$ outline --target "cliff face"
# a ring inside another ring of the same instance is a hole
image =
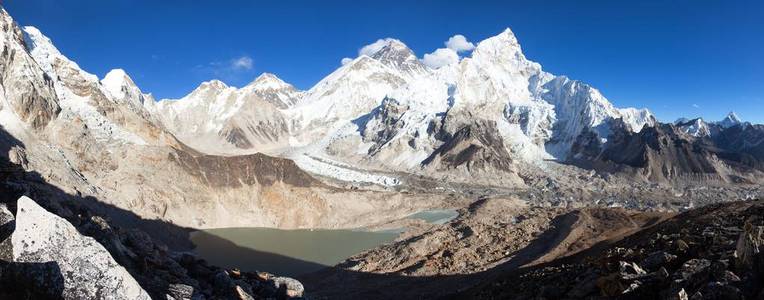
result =
[[[24,121],[29,123],[33,128],[38,129],[44,128],[51,120],[57,117],[60,109],[53,85],[53,79],[39,68],[34,60],[27,51],[23,33],[4,9],[0,9],[0,41],[2,48],[0,55],[0,86],[2,86],[0,108],[7,105]]]

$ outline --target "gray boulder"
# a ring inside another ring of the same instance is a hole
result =
[[[61,298],[68,299],[151,299],[148,295],[128,272],[114,260],[104,247],[92,238],[81,235],[74,226],[65,220],[47,211],[38,205],[31,199],[22,196],[17,203],[16,226],[11,238],[14,263],[27,265],[34,264],[54,265],[60,272],[62,279],[54,289],[61,291]]]

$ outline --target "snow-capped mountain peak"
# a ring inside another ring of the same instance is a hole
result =
[[[101,82],[104,87],[114,96],[118,98],[123,98],[128,91],[127,89],[138,88],[135,84],[125,71],[121,69],[113,69],[105,75]]]
[[[247,86],[251,87],[258,90],[265,90],[269,89],[273,90],[282,89],[292,89],[293,87],[289,84],[285,82],[274,74],[270,73],[262,73],[253,81],[249,84]]]
[[[355,63],[362,62],[364,55],[379,62],[408,76],[415,76],[428,70],[419,60],[412,50],[400,40],[391,38],[379,39],[379,40],[360,49],[358,57],[353,62]]]
[[[522,55],[521,47],[514,33],[510,28],[507,28],[499,34],[492,37],[486,39],[478,43],[476,49],[484,53],[487,52],[492,52],[496,54],[518,53]]]
[[[742,122],[735,112],[729,112],[726,117],[717,123],[719,125],[724,128],[727,128],[735,126],[741,124]]]
[[[126,103],[128,107],[137,113],[145,117],[149,116],[149,112],[145,109],[151,110],[155,104],[155,100],[151,94],[144,94],[128,74],[122,69],[113,69],[105,75],[103,79],[100,81],[105,90],[118,102]]]
[[[214,79],[212,80],[201,83],[197,90],[201,89],[208,90],[208,89],[221,90],[227,89],[230,87],[229,86],[220,80]]]
[[[241,92],[254,94],[269,102],[279,108],[285,109],[294,105],[301,99],[303,93],[290,84],[285,82],[274,74],[270,73],[262,73],[252,82],[243,88]]]
[[[676,126],[678,126],[681,130],[690,135],[696,137],[703,137],[711,135],[711,131],[708,125],[702,118],[698,118],[690,120],[685,119],[684,117],[684,121],[680,120],[677,120]]]

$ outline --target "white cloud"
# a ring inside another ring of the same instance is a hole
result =
[[[467,41],[466,37],[460,34],[458,34],[451,37],[445,42],[445,46],[450,49],[456,52],[461,52],[473,50],[475,47],[473,43]]]
[[[397,40],[390,38],[387,38],[383,39],[379,39],[373,43],[370,44],[363,47],[359,50],[359,56],[364,55],[370,56],[371,55],[378,51],[391,42]]]
[[[344,65],[353,61],[353,59],[352,58],[344,57],[346,58],[342,58],[341,63],[343,65]]]
[[[251,57],[245,55],[235,59],[231,60],[231,68],[234,70],[251,70],[253,67],[253,61]]]
[[[425,54],[422,60],[422,63],[431,68],[436,69],[446,65],[448,65],[459,62],[459,57],[456,51],[446,48],[440,48],[429,54]]]
[[[701,107],[697,104],[692,104],[692,107],[696,108],[700,108]]]

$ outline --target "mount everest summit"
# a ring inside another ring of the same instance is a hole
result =
[[[610,132],[609,121],[621,118],[630,132],[639,132],[643,127],[655,125],[655,119],[647,109],[617,109],[596,89],[584,83],[544,72],[539,64],[526,59],[514,34],[508,29],[498,35],[479,42],[470,55],[450,64],[435,68],[424,65],[404,43],[394,39],[380,40],[375,48],[346,63],[307,91],[299,91],[270,74],[264,74],[240,90],[216,81],[206,82],[182,99],[160,101],[150,109],[176,136],[189,145],[210,153],[227,154],[262,152],[292,158],[304,167],[322,175],[332,175],[332,166],[315,166],[315,161],[349,164],[383,170],[417,173],[427,169],[447,170],[494,171],[492,165],[466,158],[443,165],[442,156],[485,152],[483,159],[513,160],[522,163],[532,163],[553,158],[564,160],[570,155],[571,146],[583,131],[592,130],[604,142]],[[464,128],[474,128],[467,143],[476,145],[444,150]],[[478,139],[488,139],[501,145],[477,145]]]

